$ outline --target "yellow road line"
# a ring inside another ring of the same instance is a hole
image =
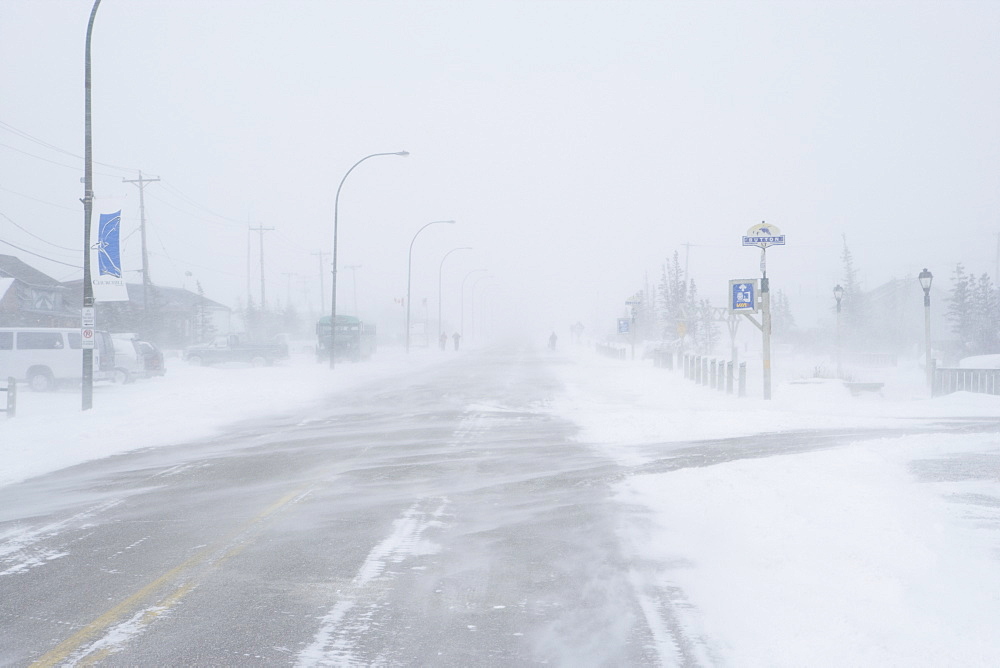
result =
[[[31,668],[50,668],[63,662],[89,641],[93,640],[127,615],[138,609],[142,601],[172,580],[198,565],[209,562],[212,555],[217,553],[220,548],[271,516],[296,499],[302,496],[313,483],[309,483],[289,493],[251,519],[239,529],[228,536],[216,546],[205,549],[186,561],[168,571],[98,617],[31,664]],[[190,591],[194,588],[194,584],[184,583],[161,600],[157,608],[163,608],[144,620],[144,625],[152,622],[163,610],[175,605]],[[224,553],[215,563],[218,564],[240,552],[246,545],[238,545]],[[107,655],[109,651],[105,649],[95,661]]]

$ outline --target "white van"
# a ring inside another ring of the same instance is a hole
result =
[[[27,382],[34,391],[50,391],[62,382],[80,382],[82,378],[82,331],[76,328],[10,327],[0,329],[0,378],[14,377],[18,381]],[[110,335],[102,331],[96,331],[93,360],[93,380],[112,380],[114,368],[114,351]]]

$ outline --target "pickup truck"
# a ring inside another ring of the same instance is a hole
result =
[[[238,335],[231,334],[226,336],[218,336],[208,343],[191,346],[185,349],[184,359],[193,365],[206,365],[237,362],[249,363],[255,366],[272,365],[274,361],[289,358],[287,344],[280,343],[264,344],[243,342]]]

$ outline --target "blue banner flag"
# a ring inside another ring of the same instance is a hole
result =
[[[110,214],[100,214],[98,242],[96,246],[98,251],[99,275],[104,276],[112,276],[118,278],[122,277],[119,242],[120,236],[121,210]]]

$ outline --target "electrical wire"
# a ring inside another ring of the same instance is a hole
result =
[[[77,253],[81,252],[83,249],[75,248],[68,248],[60,246],[38,236],[28,230],[20,225],[8,216],[2,212],[0,212],[0,217],[2,217],[19,229],[38,240],[61,250]]]
[[[22,130],[20,130],[1,120],[0,121],[0,128],[51,150],[82,160],[84,157],[49,143],[34,136]],[[124,167],[108,163],[93,161],[93,164],[97,164],[109,168],[131,173],[138,171],[137,169]]]
[[[242,226],[245,225],[245,221],[238,220],[215,212],[200,204],[187,196],[169,182],[165,181],[161,178],[158,184],[176,197],[185,201],[190,205],[220,219]]]
[[[1,239],[0,242],[33,256],[41,258],[54,263],[71,267],[78,269],[83,269],[83,267],[53,259],[37,253],[33,252]]]
[[[0,186],[0,191],[6,192],[31,200],[61,209],[77,212],[81,210],[74,207],[68,207],[41,199],[15,191]]]

